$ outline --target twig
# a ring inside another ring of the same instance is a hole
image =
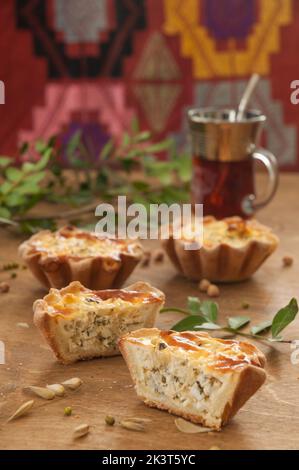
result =
[[[239,330],[235,330],[229,327],[218,325],[216,325],[220,327],[215,331],[225,331],[235,336],[236,335],[242,336],[247,338],[254,339],[260,341],[265,341],[269,343],[276,343],[274,342],[282,343],[291,344],[293,340],[275,340],[275,338],[263,337],[265,336],[246,333],[240,332]],[[179,308],[164,308],[162,309],[161,309],[160,313],[165,313],[172,312],[181,313],[185,315],[190,316],[190,312],[186,310]],[[198,330],[203,329],[201,330],[211,331],[209,330],[211,329],[203,327],[199,322],[198,329],[197,327]],[[200,321],[202,317],[198,315]]]
[[[23,216],[17,217],[14,219],[17,223],[18,222],[29,220],[41,220],[48,219],[53,220],[70,219],[77,216],[91,212],[95,210],[99,203],[98,202],[96,203],[94,202],[89,205],[80,208],[57,213],[57,214],[38,216],[40,215],[28,216]]]

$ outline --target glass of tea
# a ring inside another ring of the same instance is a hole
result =
[[[250,218],[257,209],[265,206],[273,197],[276,191],[278,183],[278,170],[276,158],[271,152],[258,146],[261,131],[266,117],[258,111],[254,110],[246,111],[240,121],[236,121],[236,111],[232,109],[199,108],[188,110],[188,117],[192,140],[193,156],[192,202],[203,204],[204,215],[213,215],[217,218],[239,215],[244,218]],[[268,171],[269,179],[269,186],[264,200],[258,201],[255,194],[254,164],[256,160],[262,162]]]

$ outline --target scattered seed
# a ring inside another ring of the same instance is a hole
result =
[[[65,407],[64,410],[64,415],[66,416],[70,416],[72,413],[72,408],[68,406],[69,407]]]
[[[40,397],[47,400],[51,400],[55,397],[55,393],[53,391],[43,387],[34,386],[30,386],[25,388],[30,391]]]
[[[31,409],[34,403],[34,400],[30,400],[22,404],[10,417],[7,421],[8,422],[9,422],[22,416],[28,413]]]
[[[212,446],[208,449],[211,450],[222,450],[217,446]]]
[[[16,324],[17,327],[22,328],[28,329],[29,328],[29,324],[25,322],[20,322]]]
[[[293,259],[291,256],[285,256],[282,258],[283,266],[286,267],[290,267],[293,263],[294,260]]]
[[[150,263],[151,257],[151,253],[149,252],[145,252],[143,258],[141,262],[141,266],[143,267],[147,267]]]
[[[65,393],[65,388],[60,384],[49,384],[51,385],[47,385],[46,388],[51,391],[53,391],[56,396],[60,396],[60,397],[64,395]]]
[[[148,418],[131,417],[127,418],[126,417],[125,421],[129,421],[142,424],[150,423],[152,420]]]
[[[5,271],[17,269],[19,268],[19,264],[15,262],[10,262],[12,263],[7,263],[2,266],[2,270]]]
[[[16,272],[12,272],[10,276],[13,280],[14,279],[17,277],[17,273]]]
[[[250,305],[248,302],[244,301],[242,303],[242,307],[243,309],[247,309],[251,306]]]
[[[112,416],[108,415],[105,417],[105,421],[107,425],[112,426],[115,424],[115,418]]]
[[[210,284],[210,286],[208,288],[207,293],[209,297],[218,297],[220,295],[220,291],[218,287],[219,286],[213,285],[215,284]]]
[[[123,420],[120,422],[120,426],[128,430],[136,431],[141,432],[145,431],[145,428],[143,424],[141,423],[135,422],[131,420]]]
[[[80,438],[84,436],[89,433],[90,428],[88,424],[82,424],[75,428],[73,435],[74,439]]]
[[[164,261],[164,251],[159,249],[155,251],[153,255],[153,259],[155,263],[160,263]]]
[[[211,284],[209,280],[205,279],[203,279],[199,282],[198,287],[201,292],[207,292],[208,289]]]
[[[0,285],[0,293],[5,293],[9,292],[10,288],[9,284],[6,282],[1,282]]]
[[[80,387],[82,384],[83,383],[81,379],[76,377],[77,378],[72,378],[63,382],[62,381],[62,385],[66,386],[66,387],[71,389],[74,390]]]
[[[184,433],[194,434],[197,433],[204,433],[209,432],[212,430],[209,428],[194,424],[181,418],[177,418],[176,420],[175,418],[175,424],[178,430]]]

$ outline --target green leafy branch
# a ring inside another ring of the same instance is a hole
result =
[[[280,309],[272,319],[251,327],[250,333],[245,333],[241,330],[251,322],[250,316],[241,316],[229,317],[227,320],[227,325],[221,325],[217,323],[219,308],[217,303],[209,300],[203,301],[196,297],[188,297],[186,309],[174,308],[163,308],[160,313],[173,312],[181,313],[187,316],[171,327],[174,331],[199,330],[214,330],[227,332],[233,335],[238,335],[253,339],[267,341],[272,343],[276,342],[291,343],[292,341],[283,339],[280,333],[295,319],[298,312],[298,306],[296,298],[292,298],[288,305]],[[270,331],[271,336],[263,336]]]
[[[4,156],[0,157],[0,223],[10,226],[17,226],[21,231],[33,232],[43,228],[55,229],[56,221],[60,219],[71,220],[74,224],[81,217],[94,211],[98,201],[113,201],[116,196],[125,194],[130,202],[143,203],[147,208],[149,204],[183,202],[188,201],[191,175],[191,157],[184,152],[178,153],[174,142],[171,138],[154,143],[152,134],[146,130],[140,130],[138,121],[134,117],[129,128],[118,142],[114,137],[105,144],[99,155],[92,154],[91,147],[81,131],[76,131],[66,145],[60,144],[58,138],[54,136],[46,141],[39,140],[32,144],[24,143],[20,149],[20,156],[27,161],[18,167],[12,158]],[[41,202],[64,204],[73,208],[54,214],[32,215],[31,210]],[[159,158],[163,151],[163,160]],[[62,155],[66,156],[63,162]]]

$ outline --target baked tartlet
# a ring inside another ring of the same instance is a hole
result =
[[[119,354],[118,343],[118,338],[124,334],[143,327],[153,327],[160,309],[164,305],[165,296],[161,291],[144,282],[138,282],[124,289],[92,290],[86,288],[76,281],[61,290],[53,289],[43,298],[35,301],[33,307],[35,324],[39,329],[52,349],[58,360],[66,364],[97,357],[112,356]]]
[[[143,251],[141,245],[136,241],[118,240],[100,236],[95,233],[81,230],[71,226],[66,226],[54,232],[46,230],[39,232],[20,245],[19,253],[37,279],[47,288],[52,287],[61,288],[75,280],[92,289],[103,289],[120,287],[132,272],[142,257]]]
[[[233,217],[217,220],[211,216],[205,216],[203,220],[203,245],[197,249],[187,250],[185,243],[196,242],[196,239],[176,239],[172,236],[163,241],[163,245],[170,259],[178,270],[189,279],[196,280],[207,279],[214,282],[232,282],[241,281],[250,278],[277,247],[279,239],[272,233],[271,229],[254,220],[244,220],[238,217]]]
[[[130,371],[138,395],[147,405],[161,409],[182,417],[196,423],[218,430],[231,419],[244,404],[259,388],[265,382],[266,374],[264,370],[265,356],[253,345],[246,342],[213,338],[206,333],[198,332],[188,332],[162,331],[154,329],[142,329],[126,335],[120,339],[119,344],[121,351]]]

